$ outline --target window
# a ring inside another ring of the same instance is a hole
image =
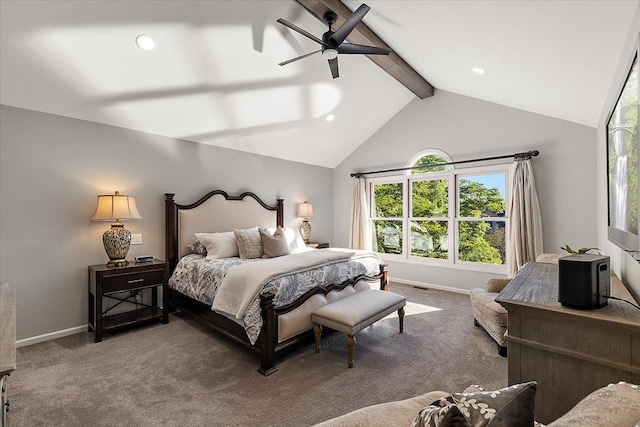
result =
[[[381,253],[402,254],[403,234],[403,184],[400,182],[383,183],[375,184],[373,192],[373,200],[371,212],[373,212],[373,223],[375,239],[373,248]]]
[[[502,272],[506,261],[506,185],[508,166],[504,165],[456,169],[450,165],[442,165],[452,161],[445,153],[435,150],[428,150],[418,154],[409,162],[409,166],[440,165],[410,170],[405,176],[369,179],[369,184],[374,242],[372,248],[392,259],[446,266],[481,269]]]

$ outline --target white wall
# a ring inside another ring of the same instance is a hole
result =
[[[537,149],[541,154],[532,160],[543,220],[545,252],[563,253],[559,248],[567,242],[570,246],[593,247],[597,244],[596,195],[596,129],[590,127],[443,91],[437,91],[435,96],[424,100],[416,99],[409,104],[334,170],[335,202],[335,242],[339,245],[348,245],[350,202],[352,187],[350,172],[403,167],[415,153],[428,148],[441,149],[457,160],[509,154]],[[490,274],[394,262],[389,264],[390,277],[465,289],[482,286]]]
[[[607,156],[606,151],[606,129],[607,119],[616,102],[628,73],[634,56],[634,52],[640,31],[640,7],[637,7],[633,20],[618,67],[601,114],[597,131],[598,198],[597,202],[598,210],[598,247],[603,248],[606,254],[611,257],[611,266],[614,271],[627,286],[637,300],[640,300],[640,265],[632,256],[608,241],[607,232],[607,225],[608,217],[606,165]]]
[[[118,191],[135,196],[143,220],[126,222],[129,231],[143,234],[143,245],[131,247],[128,258],[143,254],[152,254],[163,260],[165,254],[164,227],[164,192],[175,192],[177,203],[193,203],[208,190],[223,189],[232,194],[251,190],[268,203],[275,203],[277,197],[285,198],[285,224],[298,227],[300,220],[295,217],[295,204],[307,200],[314,205],[312,239],[331,242],[333,227],[333,171],[329,169],[178,140],[85,121],[4,106],[0,110],[0,281],[16,280],[17,305],[17,339],[23,339],[87,324],[87,266],[108,262],[100,237],[110,224],[89,222],[95,208],[97,195]]]

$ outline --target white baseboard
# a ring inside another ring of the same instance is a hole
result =
[[[54,339],[67,336],[76,334],[82,332],[86,332],[88,327],[86,324],[79,326],[63,330],[53,332],[29,338],[23,339],[16,341],[16,347],[23,347]]]
[[[456,293],[468,295],[470,294],[470,290],[445,286],[426,283],[390,277],[389,281],[421,288],[438,290]]]
[[[23,347],[54,339],[76,334],[87,331],[87,325],[82,325],[71,328],[24,339],[18,340],[16,343],[16,347]],[[469,290],[427,283],[390,277],[389,281],[427,289],[433,289],[450,292],[469,295],[470,291]]]

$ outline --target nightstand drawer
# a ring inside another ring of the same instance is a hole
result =
[[[164,279],[163,270],[152,270],[154,271],[141,272],[133,274],[124,274],[105,277],[103,284],[103,293],[106,293],[132,289],[148,286],[162,284]]]

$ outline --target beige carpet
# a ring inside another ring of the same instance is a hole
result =
[[[323,339],[323,351],[316,355],[313,342],[277,361],[278,373],[266,378],[256,372],[259,362],[257,355],[205,328],[179,312],[171,316],[169,325],[154,324],[107,336],[102,343],[93,343],[93,334],[84,333],[18,349],[18,368],[8,380],[11,403],[10,426],[307,426],[367,405],[406,398],[434,390],[459,391],[471,384],[482,384],[492,389],[507,386],[507,360],[498,356],[496,344],[482,329],[474,327],[469,298],[464,295],[392,284],[391,290],[407,297],[405,333],[399,335],[397,315],[392,315],[357,334],[354,369],[347,369],[345,335],[335,332]]]

